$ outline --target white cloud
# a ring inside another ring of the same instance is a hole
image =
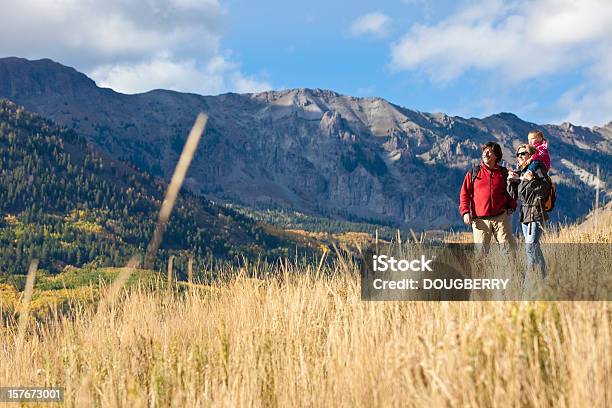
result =
[[[424,71],[433,82],[446,82],[455,80],[470,70],[474,70],[491,73],[511,87],[525,80],[543,78],[552,74],[569,73],[587,67],[586,78],[581,87],[573,90],[562,101],[567,109],[577,109],[570,116],[578,118],[585,123],[600,119],[612,110],[604,111],[598,104],[612,93],[612,82],[609,77],[612,66],[612,62],[601,60],[612,47],[612,0],[520,0],[509,2],[498,0],[489,0],[480,3],[468,2],[461,10],[436,24],[428,25],[415,25],[398,41],[391,45],[391,68],[397,70],[413,70]],[[588,108],[595,108],[588,116],[584,110]]]
[[[585,82],[570,89],[561,96],[558,105],[565,113],[564,117],[560,120],[579,124],[583,124],[591,126],[595,125],[602,126],[612,121],[612,47],[600,50],[602,59],[593,65],[588,73],[588,78]]]
[[[188,59],[177,61],[171,60],[165,57],[160,57],[147,61],[135,64],[125,64],[103,65],[91,72],[91,76],[96,79],[99,86],[108,87],[123,93],[141,93],[156,88],[203,94],[217,94],[228,91],[232,91],[240,93],[257,92],[272,89],[272,85],[266,82],[244,76],[239,70],[236,64],[232,63],[220,56],[215,56],[204,65],[200,65],[193,59]]]
[[[0,54],[36,58],[48,57],[86,72],[101,85],[126,93],[140,92],[158,88],[166,88],[183,91],[213,93],[246,89],[244,81],[235,80],[245,78],[237,64],[228,60],[220,46],[225,12],[217,0],[117,0],[95,1],[67,0],[23,0],[2,8],[6,11],[0,14]],[[271,85],[258,82],[255,78],[248,78],[253,88]]]
[[[352,23],[350,31],[353,36],[358,36],[366,34],[370,34],[376,36],[381,37],[385,36],[388,32],[389,27],[391,23],[391,19],[385,14],[378,12],[372,12],[364,15],[358,18]]]
[[[0,16],[0,48],[3,53],[38,55],[50,52],[83,64],[101,64],[110,58],[135,60],[162,52],[170,52],[179,56],[196,52],[208,55],[215,52],[222,34],[222,19],[225,12],[216,1],[138,0],[128,1],[118,0],[96,1],[62,0],[49,1],[41,0],[22,0],[4,8]]]
[[[154,88],[165,89],[187,92],[193,92],[205,94],[214,94],[222,92],[224,88],[223,77],[223,71],[204,69],[199,68],[194,59],[175,61],[162,57],[134,64],[119,64],[99,66],[91,72],[91,76],[96,79],[99,86],[112,88],[117,91],[125,93],[138,93],[152,90],[151,84],[155,84]]]
[[[248,77],[244,76],[238,72],[236,72],[232,75],[233,87],[237,93],[255,93],[260,92],[267,91],[272,89],[272,85],[265,81],[261,81],[256,79],[252,77]]]

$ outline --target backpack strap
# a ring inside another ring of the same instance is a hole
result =
[[[471,169],[471,178],[472,184],[473,184],[478,175],[479,172],[481,168],[481,164],[478,164]],[[508,174],[508,169],[505,167],[500,167],[504,179],[507,179],[509,172]]]
[[[472,185],[477,177],[481,167],[480,163],[471,169],[470,174],[471,172],[471,177]]]

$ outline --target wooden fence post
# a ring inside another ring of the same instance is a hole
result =
[[[172,283],[173,265],[174,255],[170,255],[168,262],[168,277],[167,275],[168,290],[170,290]]]

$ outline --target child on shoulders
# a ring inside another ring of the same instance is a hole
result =
[[[536,152],[531,156],[529,165],[526,169],[525,174],[529,180],[536,171],[538,167],[543,166],[547,173],[550,170],[551,164],[547,141],[544,137],[543,133],[539,130],[532,130],[528,135],[528,140],[530,145],[535,148]]]

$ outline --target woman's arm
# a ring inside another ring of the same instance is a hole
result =
[[[512,178],[512,174],[510,173],[507,180],[507,186],[506,190],[509,196],[515,201],[518,197],[518,187],[520,179]]]

